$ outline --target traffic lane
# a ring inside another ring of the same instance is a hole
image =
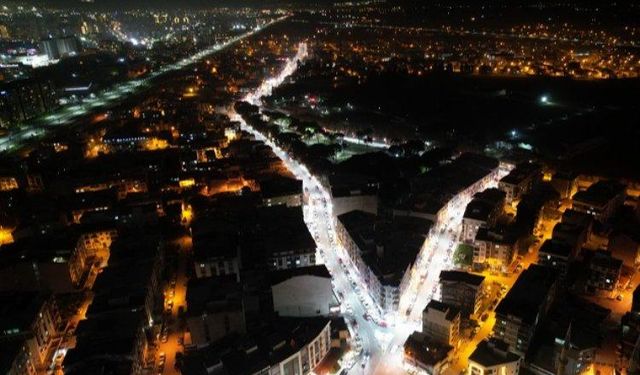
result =
[[[355,289],[340,263],[340,258],[336,251],[337,247],[333,246],[329,234],[332,229],[329,227],[328,220],[329,215],[327,206],[318,188],[312,188],[311,205],[307,211],[312,228],[315,232],[322,257],[325,261],[326,266],[330,269],[334,282],[334,286],[338,295],[342,295],[342,303],[351,313],[345,314],[347,318],[354,327],[354,331],[360,339],[362,350],[354,366],[350,371],[366,371],[368,367],[373,368],[380,357],[380,352],[375,335],[376,327],[369,321],[364,319],[365,310]],[[317,201],[319,204],[312,203]],[[355,322],[354,326],[351,322]]]

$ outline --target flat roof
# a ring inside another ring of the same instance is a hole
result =
[[[572,198],[574,202],[579,202],[585,204],[597,206],[603,206],[618,195],[625,193],[626,187],[624,184],[614,180],[602,180],[593,184],[586,190],[577,192]]]
[[[504,364],[507,364],[515,362],[519,360],[520,356],[512,352],[508,351],[508,345],[502,341],[494,339],[492,340],[484,340],[478,343],[475,349],[468,359],[485,367],[492,367]]]
[[[420,332],[413,332],[408,338],[404,345],[405,356],[409,356],[414,358],[419,362],[428,366],[433,366],[445,360],[453,349],[451,346],[442,344],[429,340],[427,336]]]
[[[446,319],[449,321],[453,320],[456,316],[460,314],[460,309],[446,303],[433,299],[432,298],[425,308],[423,312],[428,310],[433,309],[437,310],[446,314]]]
[[[454,196],[475,183],[500,166],[498,160],[493,158],[478,154],[464,153],[450,163],[439,166],[418,177],[411,182],[411,188],[412,194],[405,201],[398,205],[397,209],[406,209],[431,214],[435,214]]]
[[[484,281],[485,277],[481,275],[472,274],[467,272],[462,271],[448,270],[442,270],[439,277],[440,282],[446,281],[447,282],[460,282],[465,283],[470,285],[479,286]]]
[[[276,176],[272,178],[259,181],[261,195],[264,198],[271,198],[289,195],[302,194],[303,186],[302,180],[295,179],[281,176]]]
[[[521,273],[516,281],[505,297],[500,302],[496,308],[496,314],[504,316],[512,315],[519,318],[524,322],[528,324],[533,324],[536,320],[542,306],[546,301],[552,286],[555,284],[557,277],[556,271],[549,267],[533,264]]]
[[[387,218],[358,210],[354,210],[338,216],[338,219],[362,253],[361,255],[364,261],[383,284],[398,286],[401,281],[409,265],[413,264],[433,224],[430,220],[413,217],[398,216]]]
[[[551,239],[546,239],[542,245],[539,250],[539,254],[546,254],[555,256],[568,258],[572,254],[573,250],[572,246],[562,241],[555,241]]]
[[[518,185],[527,179],[535,175],[541,173],[541,166],[536,163],[530,163],[520,163],[507,175],[500,180],[501,183],[505,183],[513,185]]]
[[[269,278],[271,285],[275,285],[290,279],[294,277],[301,276],[313,276],[330,279],[331,275],[325,265],[316,265],[314,266],[302,267],[273,271],[269,274]]]
[[[379,182],[376,180],[370,177],[362,175],[350,173],[333,173],[328,178],[332,197],[336,198],[339,197],[345,197],[363,195],[377,195],[379,187]]]

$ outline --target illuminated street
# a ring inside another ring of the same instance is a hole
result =
[[[408,336],[415,330],[421,330],[422,312],[424,308],[437,292],[439,274],[441,270],[453,268],[452,256],[461,228],[462,217],[465,209],[473,194],[462,193],[450,202],[446,218],[443,223],[437,223],[423,247],[411,281],[400,301],[400,311],[398,315],[381,316],[370,296],[365,291],[364,284],[358,276],[355,266],[351,265],[345,249],[336,242],[335,219],[331,212],[330,196],[326,190],[306,168],[291,158],[269,139],[247,125],[240,115],[230,113],[233,120],[241,122],[243,129],[250,131],[260,140],[265,141],[284,162],[288,169],[304,182],[305,192],[308,196],[305,211],[305,218],[317,242],[320,254],[318,258],[324,260],[332,275],[336,294],[344,296],[341,302],[345,315],[351,323],[352,332],[358,332],[355,342],[362,343],[362,352],[352,370],[356,373],[403,373],[402,362],[402,347]],[[268,79],[255,91],[247,95],[245,100],[255,105],[261,105],[261,98],[268,95],[289,76],[294,72],[298,61],[303,61],[307,54],[306,45],[301,44],[295,57],[287,61],[280,74],[276,77]],[[508,173],[509,169],[502,169],[493,179],[483,182],[478,191],[497,186],[498,180]],[[382,327],[375,321],[385,321],[389,328]],[[488,334],[490,325],[485,323],[484,333]],[[372,317],[365,320],[365,313]],[[352,288],[352,282],[356,284],[356,288]]]
[[[283,16],[268,23],[234,37],[223,43],[214,45],[191,56],[182,59],[175,63],[166,65],[142,78],[118,84],[98,94],[93,98],[89,98],[78,104],[72,104],[61,108],[57,111],[46,116],[42,125],[33,123],[40,123],[38,119],[31,124],[22,124],[19,129],[14,130],[8,135],[0,138],[0,152],[15,150],[26,142],[31,141],[45,135],[49,129],[68,124],[75,119],[108,107],[135,93],[152,86],[155,79],[169,72],[178,71],[230,46],[253,35],[274,24],[285,20],[288,16]]]
[[[230,112],[230,118],[243,124],[243,129],[250,131],[259,139],[265,141],[284,162],[288,169],[303,181],[307,203],[304,210],[305,218],[311,232],[315,237],[318,248],[317,258],[322,259],[332,275],[335,294],[340,296],[343,310],[353,337],[352,344],[356,355],[355,360],[343,364],[353,374],[372,373],[382,358],[390,336],[389,330],[383,328],[374,323],[372,319],[366,320],[363,316],[367,313],[373,317],[379,317],[379,313],[373,309],[373,303],[370,297],[362,291],[362,287],[354,288],[350,282],[355,281],[358,285],[362,285],[354,274],[354,267],[347,266],[349,261],[345,251],[336,242],[333,218],[331,212],[331,204],[327,193],[315,177],[311,176],[306,168],[291,158],[271,141],[248,126],[241,116]],[[305,60],[307,53],[307,48],[306,44],[301,44],[295,57],[288,60],[278,77],[267,79],[257,90],[247,95],[246,100],[253,104],[260,104],[260,99],[271,92],[273,88],[281,84],[290,75],[295,71],[298,61]]]
[[[625,3],[448,1],[182,0],[5,0],[0,6],[0,375],[517,375],[640,375],[640,152],[638,120],[640,83],[640,6]]]
[[[166,342],[162,342],[164,333],[160,332],[159,348],[157,353],[159,357],[163,352],[165,356],[165,363],[162,369],[162,374],[173,375],[181,374],[176,365],[176,353],[184,353],[184,348],[182,340],[184,340],[185,327],[180,323],[181,316],[180,311],[185,311],[186,303],[187,276],[186,274],[188,265],[186,258],[186,254],[191,251],[191,241],[189,237],[185,237],[175,242],[176,250],[178,253],[178,263],[176,273],[165,290],[165,311],[169,313],[165,315],[165,325],[168,327],[166,337]]]

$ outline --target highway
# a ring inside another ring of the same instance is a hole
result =
[[[87,98],[80,103],[76,103],[65,106],[53,113],[21,125],[16,129],[10,132],[10,134],[0,138],[0,152],[11,151],[21,147],[26,142],[42,137],[51,129],[68,124],[80,117],[104,109],[141,90],[150,87],[155,79],[164,74],[182,69],[228,47],[261,31],[268,27],[289,17],[288,15],[276,19],[261,26],[257,26],[249,31],[234,37],[224,42],[213,45],[175,63],[166,65],[142,78],[117,84],[99,93],[95,97]]]

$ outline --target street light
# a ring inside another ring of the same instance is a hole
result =
[[[539,98],[541,104],[549,104],[549,97],[546,95],[544,95],[540,97],[540,100]]]

